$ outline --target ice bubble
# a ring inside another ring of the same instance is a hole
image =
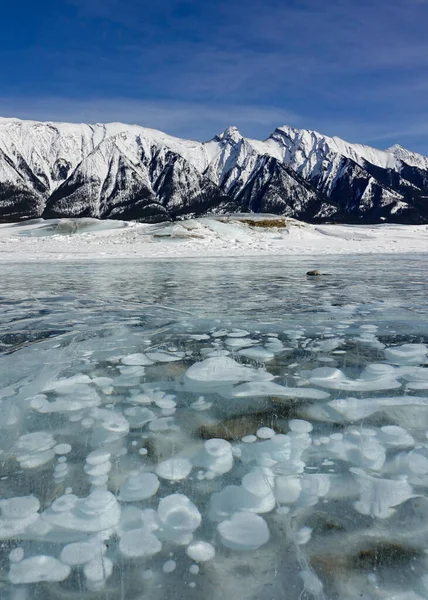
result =
[[[288,424],[289,426],[290,431],[294,432],[295,433],[309,433],[311,432],[313,428],[312,424],[307,421],[298,419],[291,419]]]
[[[73,412],[84,409],[99,406],[101,403],[101,399],[96,390],[88,385],[75,384],[54,388],[57,395],[56,400],[50,401],[45,396],[43,400],[34,398],[31,403],[31,407],[38,412],[44,414],[62,412]]]
[[[396,397],[376,398],[350,398],[330,401],[327,406],[335,411],[331,415],[332,420],[336,420],[339,414],[350,421],[355,421],[363,419],[391,407],[406,407],[407,409],[413,406],[428,406],[428,398],[413,396],[394,396]]]
[[[155,474],[142,471],[139,471],[130,473],[124,484],[121,486],[119,494],[119,500],[124,501],[138,501],[150,498],[155,495],[159,487],[159,479]]]
[[[201,362],[194,363],[185,373],[185,382],[188,387],[199,389],[217,389],[219,385],[228,385],[236,383],[240,381],[263,381],[273,379],[273,376],[262,369],[255,369],[241,365],[234,360],[226,356],[218,357],[208,358]]]
[[[226,485],[220,492],[216,492],[211,495],[209,509],[209,518],[214,521],[220,521],[239,511],[245,511],[255,513],[266,513],[271,511],[275,506],[275,498],[269,485],[269,479],[264,482],[260,492],[268,490],[266,494],[262,495],[257,495],[249,491],[244,486]],[[254,489],[255,481],[261,481],[263,476],[256,474],[246,480],[248,486]]]
[[[408,382],[405,387],[410,390],[424,390],[428,389],[428,381],[416,381],[412,382]]]
[[[325,497],[329,491],[330,485],[330,479],[328,475],[324,474],[311,474],[307,473],[301,479],[301,491],[298,502],[299,506],[312,506],[316,505],[320,497]]]
[[[9,580],[14,584],[22,584],[35,583],[44,581],[48,582],[63,581],[69,576],[71,570],[69,566],[61,563],[60,561],[50,556],[38,555],[23,560],[17,563],[12,563],[9,572]]]
[[[425,344],[405,344],[404,345],[391,347],[384,350],[385,358],[393,364],[404,365],[408,365],[425,364],[427,360],[428,348]]]
[[[0,500],[0,508],[2,513],[2,517],[8,519],[19,519],[27,517],[30,514],[37,513],[40,507],[40,502],[35,496],[31,495],[29,496],[18,497],[2,500]]]
[[[132,404],[138,404],[147,405],[152,404],[153,400],[150,394],[145,394],[132,392],[128,399],[128,402]]]
[[[415,366],[417,367],[409,366],[401,366],[396,369],[397,375],[402,377],[406,380],[412,382],[428,383],[428,369],[421,367]]]
[[[376,439],[374,431],[363,428],[347,430],[340,438],[333,434],[330,437],[330,442],[327,446],[328,451],[337,458],[351,463],[357,466],[362,466],[377,471],[381,470],[386,460],[386,454],[384,446]]]
[[[23,548],[19,547],[18,547],[14,549],[9,553],[9,560],[12,562],[19,562],[23,560],[25,555],[24,552]]]
[[[235,350],[237,349],[249,347],[255,344],[257,344],[258,340],[251,339],[245,338],[240,338],[236,337],[236,338],[229,337],[225,339],[225,343],[228,347],[233,349]]]
[[[84,467],[84,472],[90,476],[97,477],[105,475],[109,473],[111,469],[112,465],[110,461],[105,462],[97,465],[93,465],[85,464]]]
[[[91,488],[91,490],[93,490],[97,487],[101,487],[105,488],[107,484],[109,479],[108,475],[100,475],[98,476],[90,476]]]
[[[250,333],[248,331],[240,329],[236,329],[236,328],[231,331],[227,333],[228,337],[231,338],[240,338],[245,337],[250,335]]]
[[[15,443],[12,449],[16,456],[16,458],[22,468],[29,469],[39,467],[51,461],[55,456],[54,448],[56,444],[54,437],[50,433],[43,431],[40,431],[22,435]]]
[[[275,432],[272,428],[266,427],[260,427],[256,432],[257,437],[261,439],[268,439],[272,438],[275,434]]]
[[[192,564],[189,568],[189,572],[193,575],[197,575],[199,573],[200,569],[198,565],[194,564]]]
[[[207,402],[202,396],[200,397],[199,397],[197,401],[193,402],[190,406],[193,410],[198,411],[202,411],[207,410],[211,408],[212,404],[211,402]]]
[[[266,345],[265,343],[265,348],[269,351],[276,353],[274,354],[280,353],[287,350],[290,350],[290,348],[286,348],[279,339],[271,337],[268,337]]]
[[[349,469],[355,476],[360,488],[360,499],[354,505],[355,509],[362,514],[380,518],[389,518],[394,512],[393,508],[401,504],[413,496],[412,488],[404,478],[397,480],[377,478],[367,474],[362,469],[354,468]]]
[[[266,468],[256,467],[242,478],[242,485],[249,493],[259,497],[264,497],[268,494],[271,494],[274,487],[274,476],[271,470]]]
[[[254,347],[249,347],[238,351],[238,355],[255,360],[263,362],[267,362],[273,359],[275,355],[274,352],[268,350],[260,346],[252,346]]]
[[[94,377],[92,380],[93,383],[99,387],[104,388],[109,387],[113,383],[113,379],[109,377]]]
[[[87,465],[96,466],[109,462],[111,455],[107,450],[103,449],[99,449],[94,451],[87,455],[86,460]]]
[[[68,393],[69,389],[77,385],[86,385],[92,382],[91,378],[87,375],[80,373],[82,374],[77,374],[71,377],[58,379],[58,380],[51,383],[46,387],[45,386],[44,391],[50,391],[54,390],[58,393]]]
[[[409,447],[413,446],[415,442],[412,436],[403,428],[398,426],[391,425],[381,427],[378,436],[380,442],[389,447]]]
[[[112,528],[119,522],[120,514],[120,507],[114,495],[106,490],[97,489],[90,494],[85,498],[78,498],[71,494],[62,496],[55,501],[52,506],[44,511],[41,516],[44,521],[63,530],[73,530],[83,532],[96,532]]]
[[[232,353],[228,350],[215,349],[211,350],[207,348],[208,349],[201,349],[201,355],[205,357],[206,358],[214,358],[222,356],[228,356]]]
[[[165,363],[179,361],[183,359],[184,353],[179,352],[175,353],[171,353],[158,351],[156,352],[149,352],[145,355],[153,362]]]
[[[164,573],[169,574],[175,571],[176,567],[176,561],[172,560],[168,560],[170,561],[167,561],[163,564],[162,569]]]
[[[152,556],[160,552],[162,545],[156,536],[145,528],[140,528],[138,529],[133,529],[125,532],[121,538],[119,545],[119,549],[124,556],[135,558]]]
[[[178,481],[186,478],[189,474],[192,468],[192,464],[189,459],[183,458],[170,458],[158,464],[156,472],[161,478],[173,481]]]
[[[162,393],[162,396],[158,395],[154,400],[155,404],[160,408],[165,409],[172,409],[176,407],[175,396]]]
[[[183,534],[190,534],[199,527],[201,520],[201,514],[195,505],[183,494],[172,494],[160,500],[158,507],[158,517],[163,528],[163,532],[166,537],[173,540],[180,539]]]
[[[106,551],[106,547],[99,540],[93,539],[94,540],[76,542],[66,545],[61,552],[60,557],[61,562],[70,566],[74,566],[84,564],[90,561],[98,554],[104,554]]]
[[[142,574],[142,578],[145,580],[149,580],[153,578],[153,571],[150,569],[146,569]]]
[[[369,365],[361,374],[359,379],[348,379],[341,370],[327,367],[322,367],[314,369],[307,374],[309,380],[312,384],[331,389],[345,390],[350,391],[376,391],[394,389],[401,387],[401,383],[394,377],[395,372],[387,365]]]
[[[428,473],[428,448],[420,446],[409,452],[402,452],[395,455],[393,460],[388,465],[388,475],[403,478],[408,480],[410,484],[421,486],[425,486]]]
[[[384,364],[379,364],[375,363],[367,366],[361,374],[361,378],[368,380],[374,380],[384,376],[395,376],[396,371],[395,368],[390,365]]]
[[[285,469],[293,472],[302,471],[305,465],[297,464],[297,456],[302,452],[301,447],[297,453],[297,447],[295,447],[294,457],[291,462],[291,455],[292,447],[290,435],[277,434],[273,438],[250,444],[247,443],[241,446],[242,456],[241,458],[243,462],[248,463],[254,462],[263,467],[272,467],[278,463],[281,463],[281,470]],[[311,437],[307,436],[309,442]]]
[[[113,564],[111,560],[104,556],[97,556],[97,557],[86,563],[83,569],[84,574],[86,578],[88,586],[91,590],[99,590],[106,579],[111,576],[113,569]]]
[[[137,406],[133,406],[124,409],[124,414],[129,423],[129,424],[132,429],[139,428],[152,421],[156,419],[157,415],[152,411],[145,407]]]
[[[126,531],[133,529],[137,529],[142,527],[142,515],[143,511],[135,506],[129,505],[123,507],[121,511],[120,521],[117,527],[117,530],[119,537]]]
[[[233,550],[255,550],[268,542],[270,535],[267,525],[264,519],[258,515],[246,512],[237,512],[231,516],[231,518],[221,522],[217,527],[223,545]]]
[[[55,454],[60,455],[65,455],[69,453],[71,451],[72,447],[70,444],[63,443],[61,444],[57,444],[54,448]]]
[[[233,466],[233,456],[231,444],[225,440],[217,438],[213,438],[204,442],[204,449],[196,454],[193,458],[192,461],[195,466],[203,467],[215,475],[223,474],[230,471]]]
[[[60,463],[55,467],[54,472],[54,477],[60,477],[65,476],[68,471],[68,464],[66,463]]]
[[[307,544],[310,540],[311,539],[312,529],[308,527],[303,527],[296,532],[295,536],[295,540],[298,545],[303,545]]]
[[[40,507],[39,501],[36,497],[31,495],[31,496],[16,497],[2,500],[0,500],[0,539],[6,539],[13,538],[24,531],[28,526],[36,522],[40,517],[38,511]]]
[[[145,368],[138,366],[119,366],[118,368],[120,372],[124,377],[117,378],[116,380],[113,380],[113,383],[117,385],[122,384],[126,384],[126,380],[131,379],[138,379],[145,375]]]
[[[143,447],[138,450],[138,452],[141,456],[145,456],[149,453],[148,452],[147,448]]]
[[[210,543],[202,541],[194,541],[189,544],[186,550],[186,554],[193,560],[197,562],[205,562],[210,560],[214,558],[215,554],[215,549]]]
[[[217,458],[229,454],[231,451],[231,445],[228,441],[218,438],[214,438],[207,440],[204,444],[204,448],[207,453],[211,456]]]
[[[122,364],[129,366],[149,366],[154,364],[152,360],[150,360],[145,354],[139,353],[132,354],[122,357],[121,360]]]
[[[275,496],[278,503],[283,504],[291,504],[296,502],[299,498],[302,489],[301,485],[301,481],[300,477],[290,476],[278,476],[275,480]]]
[[[111,410],[95,408],[91,410],[90,416],[94,421],[94,429],[91,440],[92,446],[99,446],[125,437],[129,432],[129,424],[124,416]]]
[[[257,436],[252,434],[251,435],[247,435],[242,438],[242,442],[245,443],[253,443],[257,441]]]
[[[228,398],[264,397],[269,396],[273,396],[294,399],[307,399],[322,400],[329,397],[329,393],[310,388],[297,388],[285,387],[270,381],[253,381],[248,383],[244,383],[225,390],[218,390],[223,397]]]
[[[214,339],[227,336],[230,332],[228,330],[224,329],[218,329],[220,330],[215,330],[211,332],[211,337],[215,338]],[[241,336],[242,338],[242,335]]]
[[[149,430],[155,433],[158,433],[173,430],[177,430],[178,428],[174,421],[173,417],[161,417],[150,422],[149,426]]]
[[[66,494],[54,500],[50,508],[53,512],[65,512],[74,509],[79,499],[76,495],[69,493],[71,494]]]
[[[141,521],[143,526],[146,530],[151,532],[156,531],[159,527],[159,521],[157,511],[153,509],[144,509],[141,514]]]

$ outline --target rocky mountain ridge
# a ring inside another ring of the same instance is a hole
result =
[[[0,221],[16,221],[37,217],[85,217],[129,219],[153,222],[210,214],[241,212],[268,212],[315,222],[372,223],[387,221],[409,223],[428,223],[428,159],[396,145],[384,151],[322,135],[313,131],[279,127],[264,141],[244,138],[234,126],[205,143],[176,138],[153,129],[118,123],[88,125],[84,124],[46,123],[2,118],[0,122]]]

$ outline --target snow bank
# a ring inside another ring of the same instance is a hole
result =
[[[10,261],[71,260],[185,258],[221,257],[237,256],[361,254],[425,252],[428,247],[428,227],[424,225],[364,225],[360,226],[338,225],[310,225],[276,216],[274,220],[271,215],[238,215],[231,217],[207,217],[173,224],[169,223],[152,225],[111,220],[99,221],[95,219],[35,220],[21,223],[0,225],[0,261]]]

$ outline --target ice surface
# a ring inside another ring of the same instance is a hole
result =
[[[313,281],[304,275],[313,264],[294,265],[285,260],[257,266],[253,261],[186,265],[163,263],[91,267],[71,266],[66,272],[36,265],[21,270],[4,268],[4,299],[0,298],[0,464],[0,535],[3,545],[3,580],[0,596],[6,600],[37,600],[40,595],[55,599],[136,598],[144,594],[154,600],[184,598],[271,600],[380,598],[423,599],[427,596],[425,551],[428,531],[425,492],[428,482],[428,398],[425,261],[408,263],[380,259],[381,268],[359,262],[331,262],[322,267],[326,275]]]

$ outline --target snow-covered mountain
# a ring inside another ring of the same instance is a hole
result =
[[[152,129],[115,123],[94,125],[59,123],[44,123],[4,118],[0,120],[0,221],[14,221],[35,217],[86,217],[132,219],[152,222],[205,214],[248,211],[276,213],[313,221],[368,222],[390,221],[419,223],[428,221],[428,158],[396,146],[384,151],[325,136],[313,131],[295,129],[285,126],[277,129],[264,142],[244,138],[234,126],[204,143],[176,138]]]

